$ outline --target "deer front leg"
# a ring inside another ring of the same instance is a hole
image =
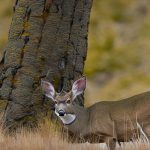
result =
[[[107,146],[108,150],[115,150],[116,146],[116,139],[108,137],[108,138],[105,139],[105,142]]]
[[[104,140],[107,146],[108,150],[115,150],[116,146],[117,136],[116,128],[116,124],[113,120],[112,122],[110,131],[114,131],[112,132],[112,136],[106,137],[105,136],[105,140]]]

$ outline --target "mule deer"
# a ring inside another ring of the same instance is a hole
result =
[[[121,142],[129,141],[139,137],[140,135],[144,136],[148,141],[150,137],[150,92],[146,92],[129,98],[118,101],[105,101],[99,102],[87,108],[84,108],[78,105],[73,102],[75,98],[79,95],[83,93],[86,87],[86,79],[87,78],[83,77],[73,83],[72,89],[70,92],[56,93],[54,88],[52,84],[46,81],[42,80],[41,83],[42,88],[45,93],[45,95],[51,99],[55,102],[55,113],[60,119],[68,130],[70,131],[85,141],[85,142],[96,143],[98,142],[101,143],[105,142],[110,150],[114,150],[116,146],[116,142],[120,143]]]

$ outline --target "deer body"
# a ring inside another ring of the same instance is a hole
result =
[[[117,141],[120,142],[129,141],[137,137],[141,134],[145,136],[148,140],[150,137],[150,92],[143,93],[123,100],[117,101],[107,101],[99,102],[89,107],[85,108],[71,103],[70,100],[74,99],[75,97],[83,92],[85,88],[85,78],[80,78],[82,79],[77,80],[73,85],[72,91],[64,96],[60,95],[56,97],[54,101],[57,100],[55,107],[55,113],[61,120],[64,124],[68,131],[69,131],[76,135],[76,138],[85,142],[94,143],[100,143],[105,142],[110,150],[114,150]],[[43,90],[46,91],[44,86]],[[48,96],[51,98],[53,97]],[[69,99],[69,103],[68,102]]]
[[[107,142],[107,140],[113,140],[115,139],[120,142],[129,141],[137,137],[135,137],[139,129],[138,130],[137,123],[138,123],[142,126],[143,130],[148,138],[150,138],[150,92],[146,92],[146,93],[141,94],[133,97],[118,101],[111,101],[99,102],[87,108],[79,107],[81,106],[75,106],[79,108],[75,110],[77,117],[76,121],[69,125],[66,125],[66,126],[70,132],[71,131],[76,134],[84,138],[84,140],[89,142],[91,143],[95,143],[95,139],[89,138],[87,138],[91,136],[89,135],[94,135],[98,137],[100,141],[98,142]],[[96,141],[97,143],[97,138]]]

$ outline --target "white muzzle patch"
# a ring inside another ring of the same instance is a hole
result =
[[[76,118],[76,115],[74,114],[66,114],[63,116],[59,116],[58,112],[55,110],[55,114],[60,118],[64,125],[68,125],[74,122]]]

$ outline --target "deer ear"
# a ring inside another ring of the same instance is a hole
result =
[[[86,77],[83,77],[74,82],[72,88],[73,100],[79,95],[83,93],[86,87]]]
[[[41,85],[42,89],[45,93],[45,95],[53,100],[54,100],[55,92],[55,90],[52,84],[49,82],[42,80],[41,81]]]

